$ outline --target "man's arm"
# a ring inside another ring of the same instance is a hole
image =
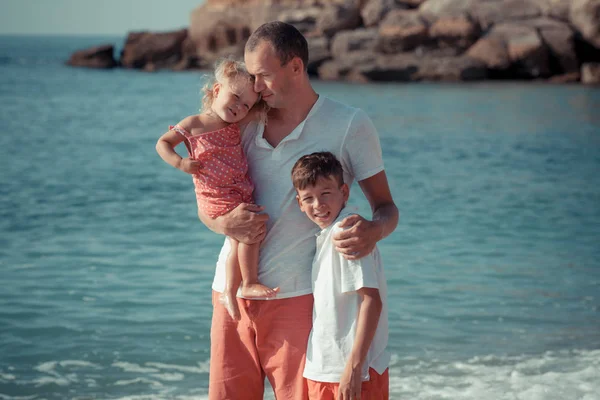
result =
[[[362,367],[373,339],[375,335],[383,305],[379,294],[379,290],[374,288],[367,288],[363,287],[357,291],[362,300],[358,312],[356,333],[353,347],[340,381],[338,400],[350,400],[360,398],[362,383]]]
[[[259,243],[263,240],[266,234],[266,222],[269,217],[267,214],[258,214],[264,207],[254,204],[242,203],[228,213],[222,216],[213,219],[206,215],[200,210],[198,212],[198,217],[205,226],[214,232],[228,236],[242,243],[249,244]]]
[[[357,214],[347,217],[341,222],[340,226],[346,229],[334,235],[333,242],[336,248],[346,259],[353,260],[362,258],[373,251],[378,241],[386,237],[394,231],[398,223],[399,213],[391,194],[385,171],[381,171],[373,176],[358,182],[372,209],[372,221],[367,220]]]

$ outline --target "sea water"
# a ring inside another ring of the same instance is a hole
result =
[[[499,82],[471,84],[355,84],[314,81],[314,87],[321,94],[366,110],[379,131],[387,175],[402,218],[395,232],[379,244],[388,281],[390,311],[391,399],[527,399],[535,400],[600,400],[600,89],[578,85],[553,85],[521,82]],[[0,44],[0,399],[205,399],[207,394],[212,280],[215,262],[223,239],[198,222],[191,178],[165,164],[154,151],[156,140],[170,125],[199,110],[203,73],[76,69],[62,65],[73,50],[107,42],[121,46],[123,38],[2,36]],[[369,217],[368,204],[355,184],[350,207]],[[267,385],[266,398],[273,398]]]

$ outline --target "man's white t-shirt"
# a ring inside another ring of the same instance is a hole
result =
[[[254,197],[255,203],[264,206],[269,218],[267,225],[267,234],[261,245],[258,278],[261,283],[269,287],[279,287],[280,291],[276,299],[295,297],[311,293],[311,265],[315,250],[314,236],[319,228],[300,211],[295,197],[296,193],[291,180],[291,170],[296,161],[303,155],[319,151],[331,151],[340,161],[344,171],[344,180],[350,186],[354,180],[362,181],[384,170],[380,143],[376,130],[371,121],[362,110],[345,105],[321,95],[313,106],[306,119],[274,148],[263,137],[264,125],[257,123],[249,124],[242,136],[242,142],[249,165],[249,174],[255,186]],[[225,239],[217,263],[212,289],[221,293],[225,286],[225,263],[230,250],[229,240]]]
[[[369,367],[381,374],[389,367],[390,355],[386,349],[388,340],[388,332],[387,287],[379,252],[377,247],[368,255],[358,260],[347,260],[333,247],[332,238],[335,233],[343,230],[339,225],[342,219],[351,214],[342,211],[334,223],[320,232],[317,237],[317,246],[312,268],[313,294],[314,298],[313,315],[313,324],[308,343],[304,373],[304,377],[319,382],[339,382],[353,348],[356,334],[358,313],[362,298],[357,291],[362,288],[377,288],[383,305],[378,325],[367,328],[375,330],[375,335],[371,343],[362,371],[362,380],[369,380]]]

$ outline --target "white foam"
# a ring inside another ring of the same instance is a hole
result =
[[[199,374],[204,373],[209,373],[209,365],[208,361],[199,365],[198,367],[192,366],[185,366],[169,364],[150,362],[146,363],[146,365],[154,367],[161,369],[172,370],[183,372],[195,373]]]
[[[15,380],[15,375],[7,373],[0,371],[0,382],[5,382]]]
[[[34,399],[38,397],[37,395],[27,396],[11,396],[0,393],[0,400],[29,400]]]
[[[112,366],[120,368],[124,371],[126,372],[145,373],[155,373],[159,372],[159,370],[155,368],[146,368],[134,363],[124,362],[116,362],[112,364]]]
[[[71,383],[69,379],[65,377],[57,376],[45,376],[37,378],[36,378],[32,381],[36,386],[36,387],[53,384],[60,386],[67,386]]]
[[[114,385],[117,386],[124,386],[141,383],[143,384],[147,384],[155,388],[161,387],[164,385],[160,382],[144,378],[134,378],[136,379],[126,380],[120,380],[115,382]]]
[[[400,359],[390,368],[390,398],[408,398],[418,400],[473,400],[477,399],[512,400],[600,400],[600,350],[593,351],[549,352],[539,355],[529,355],[505,357],[495,356],[475,357],[469,360],[447,363],[434,360],[430,361],[419,361],[414,358]]]
[[[151,376],[160,380],[165,381],[172,381],[170,382],[177,381],[181,381],[185,378],[184,374],[180,373],[164,373],[160,374],[152,374]]]
[[[96,364],[87,361],[77,360],[65,360],[59,362],[59,365],[66,368],[70,367],[89,368],[98,369],[102,369],[102,367]]]
[[[38,371],[48,373],[55,373],[57,372],[53,371],[58,362],[54,361],[49,361],[51,362],[46,362],[38,365],[34,368]]]

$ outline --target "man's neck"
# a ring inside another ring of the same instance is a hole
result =
[[[275,108],[270,111],[269,116],[286,124],[297,125],[305,119],[318,99],[319,95],[311,88],[305,93],[300,95],[294,99],[294,103],[282,108]]]

